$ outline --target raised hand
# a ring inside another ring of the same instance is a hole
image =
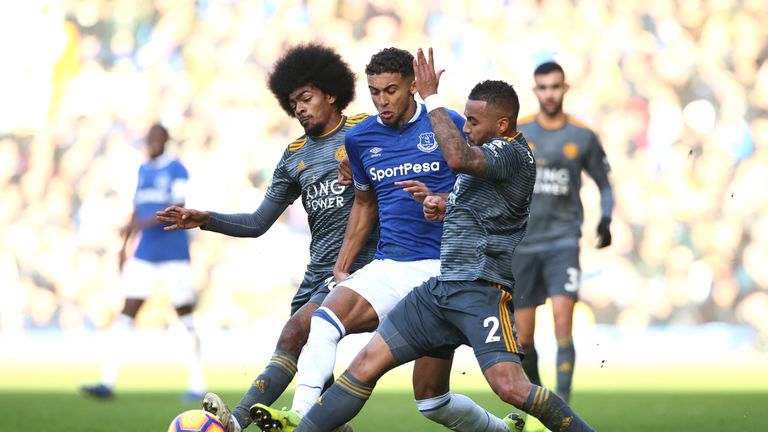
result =
[[[180,229],[190,229],[199,227],[208,223],[210,219],[210,213],[178,206],[172,206],[160,211],[156,212],[156,219],[161,222],[170,223],[172,224],[163,228],[166,231],[170,231]]]
[[[345,186],[350,185],[353,183],[352,177],[352,173],[348,158],[346,157],[338,164],[338,183]]]
[[[441,196],[437,195],[432,195],[425,197],[423,204],[423,211],[425,218],[430,221],[443,221],[444,219],[446,208],[446,202]]]
[[[410,194],[415,201],[419,202],[423,202],[427,196],[432,195],[432,191],[423,183],[419,181],[415,180],[405,180],[393,183],[397,186],[403,187],[403,191]]]
[[[423,50],[419,48],[413,62],[415,77],[415,83],[417,91],[422,99],[437,93],[440,77],[445,70],[443,69],[436,71],[434,66],[433,51],[431,47],[428,50],[428,60],[425,56]]]

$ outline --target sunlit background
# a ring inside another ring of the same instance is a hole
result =
[[[504,79],[516,86],[524,115],[537,111],[531,74],[538,63],[554,58],[564,66],[571,89],[565,100],[565,110],[595,128],[611,162],[616,204],[612,227],[614,244],[606,250],[594,249],[600,195],[590,179],[582,191],[586,212],[582,249],[582,301],[576,316],[576,342],[581,356],[591,356],[584,342],[632,336],[638,356],[674,352],[684,358],[696,346],[702,353],[739,348],[739,352],[765,355],[768,349],[768,9],[764,0],[684,0],[670,1],[538,0],[380,0],[230,1],[36,0],[0,2],[0,250],[0,337],[31,341],[83,340],[107,327],[123,305],[117,281],[118,230],[130,217],[137,169],[143,158],[143,136],[152,122],[161,121],[172,133],[171,150],[180,156],[192,175],[187,207],[225,212],[251,212],[257,208],[275,165],[286,146],[303,132],[297,122],[284,114],[265,85],[274,60],[291,44],[314,40],[335,46],[358,74],[357,97],[346,113],[374,112],[365,83],[363,68],[372,54],[385,47],[434,47],[437,65],[447,69],[440,87],[446,104],[461,112],[467,91],[480,79]],[[308,233],[304,210],[296,202],[262,239],[239,239],[193,230],[192,260],[200,303],[196,316],[209,334],[267,334],[270,353],[308,259]],[[136,321],[142,329],[162,329],[176,320],[161,287]],[[0,349],[0,361],[20,355],[18,350]],[[547,316],[539,320],[540,333],[552,333]]]

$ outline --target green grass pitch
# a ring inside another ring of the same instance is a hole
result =
[[[768,406],[768,375],[762,361],[737,367],[692,366],[687,365],[641,368],[577,368],[571,405],[599,431],[675,431],[710,432],[768,430],[762,415]],[[4,364],[0,365],[0,431],[58,432],[63,431],[165,431],[171,419],[184,410],[197,408],[196,404],[182,403],[180,397],[184,376],[184,367],[147,364],[127,365],[118,383],[118,395],[113,401],[100,401],[84,398],[77,393],[77,385],[95,378],[97,365]],[[364,409],[352,423],[356,431],[412,432],[445,430],[420,416],[412,400],[409,371],[406,365],[385,377]],[[466,394],[497,415],[505,415],[511,409],[492,394],[476,370],[454,370],[453,391]],[[246,366],[209,368],[207,376],[212,390],[216,390],[233,406],[257,371],[248,372]],[[279,400],[276,405],[290,405],[289,393]]]

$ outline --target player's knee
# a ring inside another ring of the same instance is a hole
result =
[[[533,332],[527,333],[529,332],[522,332],[518,331],[516,335],[518,340],[519,344],[523,346],[524,348],[528,346],[533,346],[534,342]]]
[[[313,339],[326,339],[330,341],[337,342],[345,336],[345,328],[341,321],[330,308],[323,307],[319,307],[312,315],[310,334]]]
[[[307,340],[309,331],[309,325],[302,325],[301,322],[289,320],[284,327],[278,340],[277,347],[278,350],[286,352],[296,357],[298,357]]]
[[[493,388],[496,393],[503,401],[520,409],[526,401],[531,387],[531,383],[524,379],[516,379],[511,377],[500,382],[494,383]]]
[[[382,342],[373,341],[366,346],[355,358],[348,369],[353,376],[361,381],[368,383],[375,383],[382,375],[395,366],[395,361],[383,340],[378,339]]]

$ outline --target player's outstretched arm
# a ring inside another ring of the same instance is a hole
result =
[[[265,233],[285,210],[289,204],[284,202],[276,202],[266,197],[255,212],[251,213],[225,214],[209,211],[203,211],[181,208],[173,206],[156,213],[157,219],[162,222],[171,223],[165,230],[188,229],[197,228],[236,237],[259,237]]]
[[[207,223],[210,219],[210,213],[203,211],[176,206],[171,206],[163,210],[155,212],[157,221],[164,223],[168,223],[172,224],[164,227],[164,231],[169,231],[181,229],[190,229],[199,227]]]
[[[375,193],[373,190],[363,191],[356,189],[355,196],[343,241],[334,270],[334,275],[337,282],[347,278],[352,265],[359,252],[368,240],[375,225],[378,220],[378,205]]]
[[[457,129],[452,120],[439,101],[437,94],[439,78],[443,70],[435,72],[432,48],[429,48],[429,59],[427,60],[422,49],[420,47],[414,60],[414,68],[416,79],[416,87],[419,94],[426,103],[434,133],[441,150],[450,168],[454,171],[484,177],[487,170],[487,162],[480,148],[469,146]]]

